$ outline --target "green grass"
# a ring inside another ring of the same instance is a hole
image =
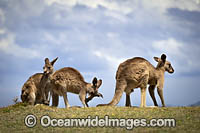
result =
[[[174,107],[154,108],[146,107],[148,108],[126,107],[102,107],[80,108],[70,108],[66,109],[51,107],[43,105],[32,106],[20,103],[14,105],[2,108],[0,108],[0,132],[59,132],[116,132],[157,132],[200,132],[200,107]],[[91,128],[87,127],[83,127],[79,128],[75,127],[71,128],[65,127],[49,127],[45,128],[40,125],[40,118],[44,115],[48,115],[52,118],[87,118],[89,114],[93,119],[96,115],[102,118],[107,115],[111,118],[145,118],[149,120],[153,118],[174,118],[176,121],[176,127],[138,127],[131,130],[127,130],[124,128],[114,127],[116,128],[106,127],[95,127]],[[25,116],[29,114],[34,114],[37,118],[37,123],[35,127],[31,128],[26,127],[24,123]]]

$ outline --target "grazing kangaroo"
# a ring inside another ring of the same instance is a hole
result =
[[[48,58],[46,58],[45,61],[45,65],[43,68],[43,73],[48,76],[47,77],[48,80],[43,80],[45,81],[51,85],[51,91],[56,94],[62,96],[63,96],[65,104],[66,107],[70,107],[67,97],[67,92],[76,93],[74,94],[79,94],[79,97],[84,107],[88,107],[87,101],[88,103],[93,97],[98,96],[103,97],[102,94],[98,93],[98,89],[101,85],[102,84],[102,80],[97,80],[96,76],[91,83],[89,83],[85,82],[83,77],[78,70],[75,69],[70,67],[65,67],[60,69],[55,72],[53,72],[53,65],[50,63]],[[86,96],[88,92],[90,96],[86,99]],[[43,90],[43,96],[45,99],[45,95]]]
[[[161,100],[163,108],[164,106],[165,108],[165,104],[163,96],[164,76],[165,71],[166,71],[173,74],[174,70],[170,62],[166,60],[166,55],[162,53],[161,58],[155,57],[154,56],[154,60],[158,62],[157,66],[155,67],[149,62],[145,59],[140,57],[136,57],[131,59],[129,59],[119,65],[116,75],[116,85],[115,94],[111,102],[107,104],[100,104],[96,106],[113,106],[117,104],[118,104],[123,92],[125,91],[126,95],[126,106],[131,106],[130,97],[130,93],[134,91],[134,88],[141,88],[141,102],[140,107],[145,107],[146,105],[146,89],[148,84],[150,85],[149,88],[149,92],[155,106],[159,106],[158,105],[155,98],[154,91],[156,86],[157,86],[157,90]]]
[[[43,73],[37,73],[35,74],[30,77],[29,78],[24,84],[21,90],[22,90],[21,93],[21,98],[22,102],[25,102],[30,104],[33,105],[40,103],[44,102],[43,101],[41,93],[42,89],[41,91],[41,86],[40,82],[43,76]],[[44,92],[45,94],[46,99],[48,96],[48,90],[46,87],[45,90],[47,90],[47,91]]]

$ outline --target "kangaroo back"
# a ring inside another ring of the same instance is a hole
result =
[[[81,88],[84,88],[85,87],[87,83],[85,82],[83,77],[78,70],[75,69],[70,67],[66,67],[58,70],[53,74],[52,81],[55,85],[57,85],[65,87],[67,89],[64,91],[73,93],[78,94],[80,92]]]

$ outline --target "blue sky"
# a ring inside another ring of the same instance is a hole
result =
[[[92,78],[95,76],[103,80],[103,84],[99,90],[104,95],[104,99],[96,98],[90,102],[90,106],[94,106],[100,103],[107,103],[112,99],[115,89],[115,74],[119,64],[129,58],[138,56],[146,58],[154,65],[157,63],[153,60],[153,56],[159,56],[163,53],[167,54],[167,58],[171,63],[175,70],[174,74],[165,73],[164,97],[167,105],[182,106],[188,105],[196,102],[200,100],[200,91],[199,87],[200,75],[200,63],[199,59],[200,55],[200,0],[132,0],[43,0],[0,0],[0,74],[0,107],[12,104],[12,99],[17,96],[19,97],[23,83],[33,74],[42,71],[45,57],[53,58],[60,57],[55,64],[55,70],[68,66],[73,67],[79,70],[82,74],[87,82],[91,82]],[[140,102],[140,90],[136,89],[131,95],[131,101],[133,106],[139,106]],[[68,98],[70,105],[81,105],[78,95],[70,94]],[[147,105],[154,105],[147,91]],[[125,104],[125,94],[118,105],[121,106]],[[64,107],[63,99],[61,97],[59,107]],[[160,100],[156,92],[157,102],[161,105]]]

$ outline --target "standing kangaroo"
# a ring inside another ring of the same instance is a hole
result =
[[[49,72],[43,72],[43,75],[40,82],[41,94],[43,99],[43,103],[47,105],[49,104],[51,96],[52,96],[52,100],[53,100],[52,104],[53,106],[57,106],[58,105],[58,101],[59,99],[58,95],[57,95],[52,92],[51,91],[51,85],[49,81],[51,80],[49,78],[52,73],[53,75],[54,70],[53,66],[56,61],[57,61],[58,57],[56,58],[50,62],[49,61],[48,59],[48,65],[45,67],[47,67],[46,69],[49,69]],[[51,92],[49,98],[48,102],[47,99],[45,92],[49,92],[47,93]],[[45,69],[45,68],[44,66],[43,69]],[[47,61],[46,59],[45,62]]]
[[[46,58],[45,61],[45,65],[43,68],[43,72],[47,77],[45,78],[49,80],[44,80],[44,85],[46,81],[46,83],[50,83],[51,89],[52,92],[58,95],[63,96],[65,104],[66,107],[70,107],[69,102],[68,104],[67,92],[76,93],[74,94],[79,94],[79,97],[84,107],[88,107],[87,101],[88,103],[93,97],[98,96],[103,97],[102,94],[98,93],[98,89],[101,85],[102,84],[102,80],[97,80],[96,76],[91,83],[89,83],[85,82],[83,77],[78,70],[75,69],[70,67],[65,67],[53,72],[53,65],[50,63],[48,58]],[[88,92],[90,96],[87,99],[86,96]],[[43,90],[43,95],[45,99],[45,96],[44,92]]]
[[[163,96],[164,76],[165,71],[166,71],[173,74],[174,70],[169,61],[166,61],[166,55],[162,53],[161,58],[155,57],[154,56],[154,60],[158,62],[157,66],[155,67],[149,62],[145,59],[140,57],[136,57],[131,59],[129,59],[119,65],[116,75],[116,85],[115,94],[111,102],[107,104],[100,104],[97,106],[113,106],[117,104],[118,104],[123,92],[125,91],[126,95],[126,106],[131,106],[130,97],[130,93],[134,91],[134,88],[141,88],[141,102],[140,107],[145,107],[146,105],[146,89],[148,84],[150,85],[149,88],[149,92],[155,106],[159,106],[158,105],[155,98],[154,91],[156,86],[157,86],[157,90],[161,100],[163,108],[164,106],[165,108],[165,104]]]

